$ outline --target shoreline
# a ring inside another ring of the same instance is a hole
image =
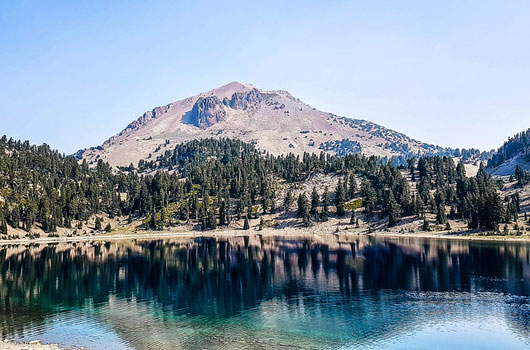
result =
[[[451,240],[484,241],[507,242],[525,242],[530,243],[530,235],[525,235],[521,236],[509,235],[505,236],[501,235],[481,235],[477,233],[453,232],[410,232],[404,233],[388,231],[378,231],[369,233],[358,231],[324,232],[320,232],[310,229],[293,228],[289,229],[265,229],[261,231],[255,230],[239,230],[233,229],[229,230],[207,231],[185,231],[179,232],[165,231],[147,231],[139,233],[101,234],[56,237],[22,238],[7,240],[0,240],[0,246],[13,245],[44,244],[71,243],[80,242],[103,241],[126,241],[139,239],[143,240],[168,239],[182,238],[187,239],[204,237],[219,238],[228,238],[246,236],[257,236],[295,238],[303,238],[316,237],[327,235],[358,237],[362,236],[382,238],[434,239]]]
[[[1,340],[0,338],[0,350],[65,350],[56,344],[44,344],[39,340],[35,340],[27,342],[19,341],[12,339],[7,339]]]
[[[424,239],[451,240],[480,241],[505,242],[511,242],[530,243],[530,236],[500,235],[482,235],[475,233],[468,233],[470,234],[454,232],[453,233],[441,232],[430,232],[410,233],[388,232],[375,232],[366,234],[367,236],[383,238],[401,238]]]

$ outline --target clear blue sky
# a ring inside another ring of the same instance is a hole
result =
[[[45,142],[65,153],[100,144],[147,110],[236,80],[253,84],[262,89],[284,89],[314,107],[341,115],[374,121],[423,141],[447,146],[489,149],[500,146],[507,137],[530,126],[530,1],[309,1],[224,2],[220,1],[42,1],[0,1],[0,133],[38,143]]]

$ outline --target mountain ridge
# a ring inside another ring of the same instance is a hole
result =
[[[513,175],[517,166],[526,171],[530,171],[530,128],[528,129],[508,138],[501,147],[497,149],[488,162],[488,170],[491,174],[500,176]]]
[[[301,101],[284,90],[262,90],[251,84],[232,82],[218,88],[158,107],[144,113],[125,127],[122,131],[106,140],[101,146],[79,151],[76,156],[94,164],[100,159],[108,162],[113,166],[128,166],[131,162],[135,165],[142,159],[148,159],[161,153],[169,145],[200,138],[234,138],[253,143],[261,149],[274,154],[294,153],[300,155],[305,152],[318,153],[322,151],[334,154],[360,153],[384,157],[405,159],[412,156],[433,155],[464,156],[479,156],[481,152],[475,149],[465,150],[442,147],[418,141],[404,134],[366,120],[348,118],[321,111]]]

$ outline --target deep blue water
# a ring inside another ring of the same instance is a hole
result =
[[[411,239],[388,240],[363,237],[325,237],[309,240],[266,239],[252,236],[226,239],[208,239],[65,244],[53,245],[0,247],[0,328],[3,337],[59,343],[69,348],[84,346],[88,349],[523,349],[530,349],[530,245],[525,243],[481,242]]]

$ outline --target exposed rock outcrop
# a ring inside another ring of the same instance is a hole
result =
[[[192,124],[202,129],[208,128],[209,127],[224,120],[227,114],[223,104],[216,96],[210,96],[206,97],[200,97],[194,104],[192,109],[189,113],[189,119]]]
[[[260,90],[252,85],[233,82],[218,88],[159,107],[147,112],[127,126],[121,133],[113,137],[99,148],[93,148],[77,154],[78,159],[86,159],[89,165],[95,166],[99,160],[107,161],[114,166],[127,166],[131,163],[136,164],[142,159],[153,159],[170,149],[168,145],[187,141],[191,139],[218,137],[236,138],[248,142],[254,142],[261,149],[276,155],[290,153],[296,154],[328,152],[342,155],[361,152],[366,155],[377,155],[404,163],[406,158],[419,155],[433,155],[460,156],[465,151],[445,148],[420,142],[400,133],[361,119],[352,119],[320,111],[300,101],[285,91],[277,90],[268,91]],[[478,150],[468,150],[466,154],[478,157],[482,156]]]
[[[255,88],[254,88],[246,93],[237,92],[233,94],[230,100],[225,98],[223,102],[226,106],[228,106],[233,109],[238,109],[247,110],[248,108],[256,106],[265,101],[270,95],[262,92]]]

